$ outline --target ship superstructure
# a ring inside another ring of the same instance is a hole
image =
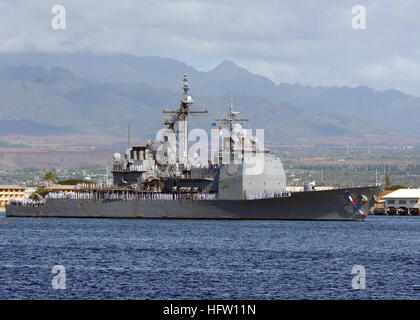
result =
[[[167,129],[162,132],[160,141],[150,141],[144,146],[135,146],[127,150],[123,158],[118,154],[114,154],[113,175],[113,183],[115,187],[126,188],[143,193],[147,192],[160,193],[190,193],[211,194],[213,198],[236,200],[248,199],[262,194],[267,195],[284,194],[286,185],[286,176],[280,159],[266,149],[258,141],[249,131],[244,129],[241,124],[250,120],[238,117],[239,112],[233,110],[233,104],[231,100],[229,113],[225,117],[212,120],[228,126],[227,136],[222,137],[221,148],[211,155],[206,163],[200,162],[193,156],[188,157],[188,115],[206,114],[207,110],[197,111],[191,110],[190,105],[195,102],[188,93],[189,87],[186,74],[183,87],[184,91],[180,107],[173,111],[162,111],[171,117],[163,119]]]

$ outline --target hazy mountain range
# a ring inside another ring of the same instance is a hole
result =
[[[203,104],[209,112],[208,116],[195,119],[191,126],[209,128],[212,118],[226,111],[232,94],[236,108],[251,119],[250,128],[266,128],[266,138],[282,141],[290,141],[300,137],[359,136],[366,134],[399,134],[420,137],[420,98],[405,94],[395,90],[379,91],[366,87],[311,87],[298,84],[276,84],[264,77],[251,73],[229,61],[225,61],[211,71],[203,72],[174,59],[154,57],[136,57],[128,55],[116,55],[100,56],[88,54],[45,54],[41,53],[7,54],[1,53],[0,58],[0,122],[1,127],[5,120],[26,121],[26,125],[45,127],[48,135],[52,132],[63,134],[70,132],[105,133],[116,135],[125,135],[129,123],[137,135],[146,138],[154,137],[156,130],[161,127],[162,108],[178,106],[182,91],[182,78],[184,73],[189,74],[191,93],[196,102],[193,107],[199,110]],[[21,131],[21,127],[8,124],[10,132]]]

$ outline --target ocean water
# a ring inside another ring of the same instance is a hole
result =
[[[0,299],[420,299],[420,217],[368,217],[365,222],[248,221],[138,220],[6,218],[3,213],[0,217]],[[52,289],[53,265],[61,265],[65,267],[66,289]],[[365,289],[353,289],[352,267],[361,264],[365,270]]]

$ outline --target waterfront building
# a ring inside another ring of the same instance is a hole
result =
[[[23,201],[25,198],[25,187],[20,186],[16,185],[0,185],[0,208],[2,208],[9,204],[11,200]]]
[[[383,196],[383,198],[385,201],[385,210],[390,214],[418,214],[420,205],[420,189],[400,189]]]

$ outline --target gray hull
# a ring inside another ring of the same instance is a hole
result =
[[[49,199],[45,204],[35,207],[16,206],[12,205],[6,207],[6,217],[57,217],[80,218],[135,218],[158,219],[249,219],[264,220],[268,219],[283,220],[364,220],[365,216],[360,213],[351,202],[346,192],[348,190],[360,209],[366,214],[373,205],[373,196],[379,192],[379,187],[362,187],[358,188],[293,193],[290,197],[275,198],[254,200],[127,200],[97,200]],[[363,203],[355,199],[361,199],[363,194],[368,200]]]

